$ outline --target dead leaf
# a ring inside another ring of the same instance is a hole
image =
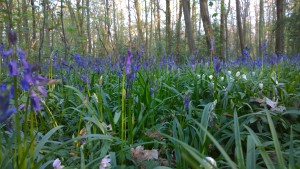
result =
[[[133,160],[138,163],[148,160],[157,160],[158,158],[158,153],[157,149],[149,150],[144,150],[144,147],[142,146],[138,146],[135,148],[131,148],[131,150],[132,160]]]

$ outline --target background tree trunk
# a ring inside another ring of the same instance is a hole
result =
[[[281,54],[284,53],[284,0],[276,0],[277,15],[276,28],[276,42],[275,51],[277,54]]]
[[[185,22],[186,33],[187,35],[188,43],[190,54],[192,54],[195,50],[195,44],[193,36],[193,32],[191,23],[190,12],[190,7],[189,0],[182,0],[183,9]]]
[[[25,42],[26,49],[25,50],[28,56],[32,55],[31,54],[31,44],[29,34],[29,27],[27,13],[27,7],[26,0],[22,0],[22,10],[23,16],[22,20],[23,22],[23,27]]]
[[[172,44],[171,35],[171,20],[170,5],[170,0],[166,0],[166,47],[167,55],[170,55],[171,51],[171,42]]]
[[[242,27],[241,19],[240,6],[240,1],[238,0],[236,0],[236,10],[237,24],[239,37],[240,43],[241,54],[243,54],[243,51],[245,47],[244,44],[244,37]]]
[[[225,32],[225,9],[224,0],[221,0],[221,9],[220,24],[220,50],[219,54],[221,58],[224,58],[225,48],[225,34],[224,36]]]
[[[90,21],[90,0],[86,0],[86,13],[87,27],[87,31],[88,47],[88,53],[91,54],[92,52],[92,41],[91,36]]]
[[[129,36],[129,49],[132,50],[132,40],[131,25],[131,14],[130,10],[131,12],[130,5],[130,0],[128,0],[128,22]]]
[[[180,3],[179,8],[179,14],[176,26],[176,52],[178,56],[180,52],[180,33],[181,27],[182,11],[182,1],[180,0],[179,3]]]
[[[140,13],[140,8],[139,1],[137,0],[135,0],[134,3],[136,11],[137,21],[138,38],[138,40],[137,45],[141,45],[141,43],[143,47],[144,44],[143,36],[142,27],[142,23]],[[140,47],[142,46],[137,46]]]
[[[205,32],[206,37],[206,41],[209,52],[211,52],[212,55],[215,54],[215,48],[212,48],[211,40],[214,40],[213,29],[212,31],[211,22],[209,17],[208,6],[208,1],[206,0],[201,0],[200,3],[200,9],[203,25]]]
[[[259,17],[259,33],[258,31],[259,35],[259,48],[258,46],[259,52],[259,56],[263,55],[262,54],[262,44],[264,37],[264,1],[262,0],[260,0],[260,8],[259,6],[260,11],[259,14],[260,12]]]

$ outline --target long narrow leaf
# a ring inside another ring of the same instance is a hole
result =
[[[260,152],[261,155],[264,161],[264,162],[268,169],[274,169],[275,167],[272,161],[271,161],[270,157],[267,153],[264,147],[258,137],[254,132],[252,129],[245,125],[243,126],[247,129],[255,143]]]
[[[243,152],[241,142],[240,128],[239,125],[237,113],[238,112],[234,111],[234,128],[235,138],[236,152],[236,156],[238,163],[238,165],[240,169],[244,169],[245,167]]]
[[[281,150],[280,143],[278,139],[277,133],[272,119],[269,112],[266,112],[267,117],[270,129],[271,130],[272,138],[274,142],[275,149],[277,158],[278,158],[279,166],[279,168],[284,169],[287,167],[284,165],[284,161],[283,156]]]

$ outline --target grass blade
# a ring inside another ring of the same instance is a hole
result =
[[[243,152],[241,142],[241,137],[239,123],[237,113],[235,109],[234,114],[234,128],[235,138],[236,152],[236,156],[238,163],[238,165],[240,169],[244,169],[245,167]]]
[[[246,162],[246,168],[249,169],[255,169],[256,167],[256,160],[255,156],[256,158],[255,151],[255,143],[250,135],[248,135],[247,138],[247,147]]]
[[[277,158],[278,158],[279,168],[283,169],[286,168],[284,164],[284,159],[281,151],[280,144],[274,124],[269,112],[266,112],[267,117],[270,129],[271,130],[272,138],[274,142],[275,150]]]

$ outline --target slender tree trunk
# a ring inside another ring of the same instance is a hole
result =
[[[240,43],[241,54],[243,54],[243,51],[245,47],[244,44],[244,38],[242,28],[240,8],[240,1],[238,0],[236,0],[236,11],[237,21],[238,31]]]
[[[128,0],[128,20],[129,34],[129,49],[132,50],[132,40],[131,25],[131,14],[130,10],[131,12],[130,5],[130,0]]]
[[[220,28],[220,50],[219,54],[221,58],[224,58],[225,48],[225,14],[226,16],[225,11],[225,9],[224,0],[221,0],[221,7]]]
[[[179,8],[179,14],[176,26],[176,38],[177,36],[176,41],[176,52],[178,56],[180,53],[180,34],[181,26],[182,10],[182,1],[180,0],[179,3],[180,3]]]
[[[88,47],[88,53],[91,54],[92,52],[92,41],[91,36],[90,21],[90,0],[86,0],[86,13],[87,27],[87,31]]]
[[[46,9],[47,7],[47,0],[43,0],[43,13],[44,17],[41,29],[40,30],[40,42],[39,49],[38,58],[38,62],[41,63],[41,58],[42,52],[44,41],[44,31],[46,23],[47,13]]]
[[[215,53],[215,48],[212,46],[211,41],[214,40],[213,29],[212,31],[211,22],[209,17],[208,6],[208,1],[206,0],[201,0],[200,3],[200,9],[203,25],[205,32],[206,37],[206,41],[209,52],[211,52],[211,55],[214,55]]]
[[[170,55],[171,53],[171,41],[172,43],[171,36],[171,20],[170,5],[170,0],[166,0],[166,37],[167,55]]]
[[[136,11],[137,22],[138,38],[138,43],[137,43],[138,45],[142,44],[143,47],[144,43],[143,36],[142,27],[142,23],[140,13],[140,5],[138,0],[135,0],[134,3]]]
[[[249,13],[249,8],[250,2],[248,0],[244,0],[244,5],[245,3],[243,11],[243,21],[242,19],[243,23],[242,30],[243,30],[244,42],[245,48],[247,45],[248,43],[249,45],[248,34],[250,34],[250,33],[247,28],[248,27],[247,24],[248,18],[247,20]]]
[[[192,0],[193,4],[192,2],[192,17],[191,15],[192,25],[193,37],[194,37],[198,36],[196,35],[197,29],[196,25],[197,27],[196,20],[196,0]]]
[[[23,23],[23,28],[25,41],[26,47],[26,49],[25,49],[28,56],[31,56],[31,52],[30,48],[31,49],[30,45],[31,41],[30,43],[29,30],[28,22],[27,11],[27,7],[26,0],[22,0],[22,7],[23,19],[22,17]]]
[[[260,0],[260,10],[259,14],[260,12],[259,19],[259,56],[263,55],[262,54],[262,44],[264,36],[264,0]]]
[[[226,43],[225,52],[225,60],[228,56],[229,44],[229,39],[228,24],[228,17],[230,10],[230,5],[231,1],[229,0],[227,10],[225,16],[225,27],[226,37],[226,41],[225,45]]]
[[[154,1],[150,0],[150,17],[151,15],[150,20],[150,31],[149,44],[148,53],[148,57],[151,57],[152,53],[151,54],[152,48],[153,30],[153,2]]]
[[[31,0],[31,7],[32,23],[32,40],[33,44],[32,45],[34,46],[30,47],[34,49],[32,50],[35,50],[35,46],[36,40],[37,39],[36,36],[37,32],[36,21],[36,11],[35,7],[34,0]]]
[[[111,1],[113,2],[113,17],[114,31],[114,41],[115,47],[113,48],[115,48],[114,52],[115,54],[114,53],[115,57],[119,51],[118,44],[118,37],[116,21],[117,17],[116,19],[116,13],[115,0]]]
[[[144,46],[145,50],[145,55],[148,56],[148,49],[149,51],[148,46],[148,32],[149,34],[148,29],[148,12],[147,1],[145,0],[144,4],[145,10],[145,22],[144,26],[145,32],[145,48]]]
[[[188,40],[188,44],[190,52],[191,55],[195,50],[195,44],[194,40],[192,27],[191,22],[190,13],[190,9],[189,0],[183,0],[182,2],[184,15],[185,21],[186,32]]]
[[[64,54],[64,58],[67,59],[68,52],[67,47],[67,42],[65,32],[64,26],[64,22],[63,17],[64,17],[63,4],[64,0],[61,0],[61,13],[60,17],[62,29],[62,35],[63,33],[62,39],[64,46],[64,52],[65,50]]]
[[[26,43],[23,37],[22,24],[21,20],[20,22],[15,23],[17,24],[17,33],[19,44],[19,46],[23,46],[24,43]],[[22,6],[21,8],[20,0],[17,0],[17,3],[15,7],[17,10],[17,15],[20,16],[21,16],[21,12]]]
[[[50,50],[49,51],[50,47],[50,35],[49,20],[49,13],[50,11],[49,0],[46,0],[44,1],[45,5],[44,20],[46,22],[42,23],[44,24],[44,30],[45,34],[44,41],[44,46],[46,47],[43,47],[44,53],[45,51],[45,56],[49,56]]]
[[[157,54],[158,56],[161,55],[162,50],[162,46],[161,41],[162,43],[161,39],[161,35],[160,20],[160,7],[159,0],[156,0],[156,5],[157,19],[156,17],[157,23],[157,30],[158,38],[158,42],[156,42],[157,44],[157,48],[158,54]]]
[[[276,43],[275,50],[276,54],[280,54],[284,53],[284,0],[276,0],[277,13],[276,30]]]

